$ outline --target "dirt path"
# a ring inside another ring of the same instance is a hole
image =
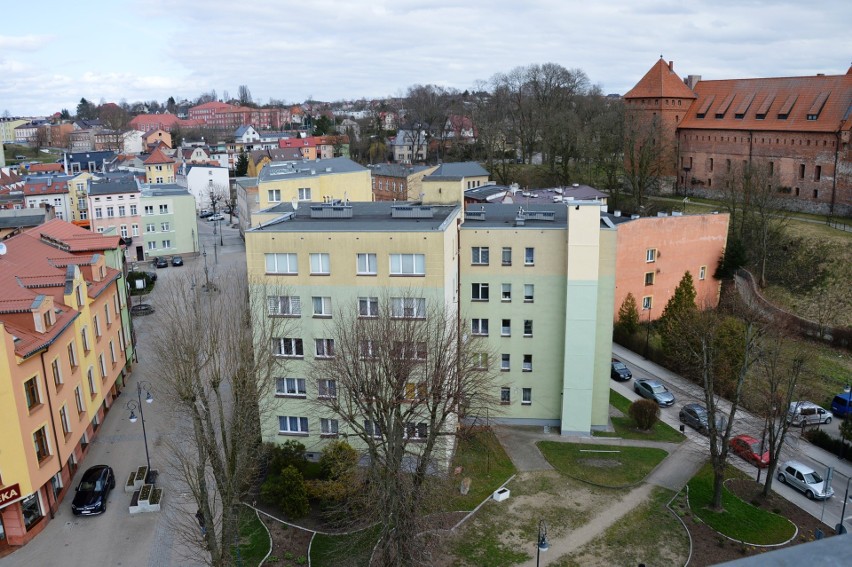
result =
[[[608,507],[603,510],[589,522],[580,528],[569,533],[566,537],[558,539],[548,537],[550,547],[546,552],[541,552],[539,565],[548,565],[563,556],[575,551],[599,536],[608,528],[645,501],[649,496],[653,486],[646,483],[635,488],[620,499],[614,502]],[[524,567],[533,567],[537,564],[534,556],[532,559],[523,564]]]

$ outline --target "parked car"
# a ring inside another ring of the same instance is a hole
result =
[[[848,392],[844,392],[836,395],[833,399],[831,405],[831,410],[833,414],[841,418],[845,418],[851,414],[852,414],[852,391]]]
[[[809,401],[799,401],[795,402],[791,402],[788,411],[786,419],[787,423],[796,427],[804,425],[816,425],[824,423],[827,424],[832,421],[831,413],[819,406]]]
[[[110,490],[115,487],[115,478],[111,467],[104,465],[96,465],[86,470],[77,488],[72,503],[72,514],[77,515],[93,515],[105,512],[107,499]]]
[[[143,273],[147,274],[147,275],[152,282],[157,280],[158,277],[156,272],[150,271],[146,271]]]
[[[642,397],[656,401],[660,407],[669,407],[673,405],[675,401],[674,395],[669,391],[667,387],[658,380],[652,379],[637,379],[634,383],[634,391]]]
[[[777,475],[778,480],[782,483],[789,485],[804,493],[808,499],[827,499],[832,497],[834,493],[833,488],[818,473],[808,466],[800,462],[791,460],[784,463],[781,467]]]
[[[707,410],[702,404],[695,403],[691,403],[684,406],[679,413],[679,420],[705,435],[709,434],[709,418]],[[722,436],[727,425],[727,418],[723,415],[716,415],[716,430],[718,436]]]
[[[174,266],[183,266],[184,264],[183,260],[181,256],[173,256],[171,259],[171,265]]]
[[[761,451],[761,442],[753,437],[746,435],[737,435],[729,441],[729,446],[732,452],[759,468],[765,468],[769,465],[770,455],[768,450]]]
[[[613,357],[611,364],[611,378],[620,381],[626,381],[632,379],[632,374],[628,367],[622,362],[614,358]]]
[[[212,215],[206,218],[208,222],[213,221],[220,221],[224,220],[225,217],[221,214],[217,213]]]
[[[168,262],[166,258],[164,257],[155,257],[152,263],[155,268],[164,268],[169,266]]]
[[[199,217],[202,218],[206,218],[214,214],[213,213],[212,211],[206,209],[202,209],[199,213]]]

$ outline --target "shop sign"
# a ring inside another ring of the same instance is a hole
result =
[[[0,508],[7,506],[21,499],[22,495],[19,485],[17,483],[6,488],[0,489]]]

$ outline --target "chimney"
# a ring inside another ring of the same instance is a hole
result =
[[[668,64],[669,70],[673,72],[673,61],[669,61]]]

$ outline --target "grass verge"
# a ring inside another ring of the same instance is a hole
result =
[[[349,534],[341,535],[328,535],[318,534],[314,537],[311,547],[310,562],[313,567],[339,567],[368,565],[371,555],[379,534],[379,525],[370,528]]]
[[[684,435],[664,422],[658,421],[650,431],[641,431],[636,429],[632,419],[628,414],[631,401],[615,391],[610,390],[610,405],[624,413],[625,417],[612,417],[611,421],[615,432],[594,432],[593,436],[604,437],[619,437],[627,439],[648,440],[679,443],[685,439]]]
[[[580,444],[545,441],[539,441],[537,445],[547,460],[559,472],[573,478],[601,486],[612,487],[621,487],[637,483],[646,477],[668,454],[665,450],[654,448]]]
[[[722,499],[723,512],[717,512],[707,509],[713,497],[713,473],[711,465],[707,464],[689,481],[689,502],[692,513],[709,526],[724,535],[735,540],[758,545],[778,544],[786,541],[795,535],[795,527],[790,521],[783,517],[753,506],[730,493],[727,488],[723,488]],[[743,475],[729,465],[726,477]]]
[[[459,494],[457,488],[454,492],[455,496],[448,502],[448,511],[470,510],[474,508],[516,472],[514,466],[497,438],[492,431],[483,429],[472,430],[469,434],[459,438],[452,467],[462,467],[462,472],[458,481],[465,477],[471,478],[470,490],[467,495]]]
[[[270,549],[269,537],[266,530],[254,511],[247,507],[242,507],[240,514],[240,525],[239,532],[240,536],[239,551],[239,555],[244,564],[253,565],[258,565]]]

